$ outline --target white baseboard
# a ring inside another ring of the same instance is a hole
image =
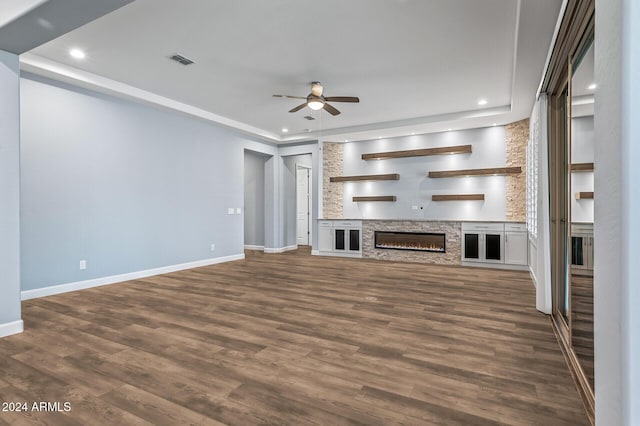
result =
[[[258,245],[244,245],[244,249],[247,250],[251,250],[264,251],[264,246]]]
[[[140,271],[105,277],[65,284],[57,285],[31,290],[26,290],[21,292],[21,299],[25,300],[53,295],[63,293],[121,282],[184,270],[237,260],[241,260],[245,258],[244,254],[240,254],[208,259],[163,267]]]
[[[537,279],[536,275],[532,266],[529,266],[529,270],[532,281],[534,285],[534,287],[537,287]]]
[[[8,323],[0,324],[0,338],[15,334],[22,333],[24,328],[23,320],[18,320]]]
[[[529,271],[529,265],[521,265],[503,264],[487,262],[486,263],[478,262],[466,262],[462,261],[461,266],[471,267],[475,267],[493,269],[511,270],[522,271]]]
[[[313,255],[318,255],[320,254],[319,250],[312,250],[311,253]]]
[[[287,251],[299,249],[297,244],[295,245],[278,248],[264,248],[264,252],[267,253],[282,253]]]

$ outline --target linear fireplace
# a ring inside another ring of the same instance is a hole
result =
[[[438,252],[442,253],[446,252],[446,235],[443,233],[424,233],[402,232],[375,231],[375,248],[380,249],[410,250],[413,251]]]

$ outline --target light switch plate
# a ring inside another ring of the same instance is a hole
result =
[[[236,208],[236,214],[240,215],[242,211],[241,208]]]
[[[228,208],[228,212],[227,210],[228,215],[233,215],[234,213],[234,208]]]

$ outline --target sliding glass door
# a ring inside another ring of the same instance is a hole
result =
[[[564,22],[552,55],[550,75],[545,76],[544,84],[549,100],[549,179],[551,272],[553,307],[552,317],[554,326],[590,416],[594,417],[593,284],[593,237],[594,205],[593,178],[596,171],[593,154],[596,142],[593,136],[594,106],[597,83],[594,79],[594,49],[593,45],[594,23],[594,1],[576,2],[568,4],[567,14],[573,19]]]

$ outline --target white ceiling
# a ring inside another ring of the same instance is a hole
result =
[[[48,0],[0,0],[0,27],[16,19],[45,2]]]
[[[579,117],[583,116],[594,115],[594,109],[595,93],[598,87],[593,88],[592,85],[596,84],[594,72],[594,46],[592,42],[588,47],[578,64],[574,64],[571,89],[572,101],[572,108],[571,113],[572,117]]]
[[[33,50],[22,59],[28,71],[84,81],[90,85],[117,86],[119,82],[183,104],[209,118],[280,143],[320,137],[350,140],[507,123],[529,117],[560,8],[561,0],[275,0],[138,0]],[[334,103],[343,113],[335,118],[324,111],[314,112],[306,108],[292,115],[286,111],[302,102],[294,99],[272,98],[272,94],[308,95],[311,81],[322,81],[326,96],[360,96],[360,104]],[[179,53],[197,62],[186,67],[167,59],[172,53]],[[87,58],[81,61],[69,57],[68,50],[74,46],[86,50]],[[487,106],[478,106],[479,99],[487,99]],[[318,118],[314,121],[304,120],[305,114]],[[121,83],[116,91],[128,91]]]

